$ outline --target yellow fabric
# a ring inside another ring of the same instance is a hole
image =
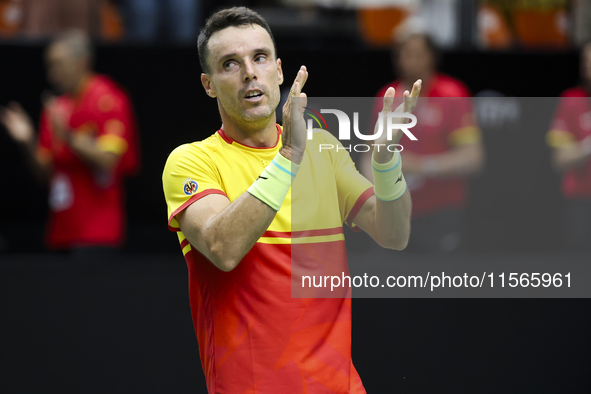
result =
[[[110,152],[121,155],[127,151],[128,145],[125,139],[111,134],[105,134],[97,137],[97,144],[99,149],[103,151]]]
[[[546,137],[546,141],[549,146],[555,148],[559,148],[571,144],[575,141],[575,136],[570,132],[564,130],[552,129],[547,133]]]
[[[340,234],[329,235],[323,236],[317,236],[303,237],[293,238],[291,242],[293,244],[307,244],[314,243],[325,242],[344,241],[344,234],[342,233]]]
[[[340,142],[329,133],[322,130],[314,130],[313,140],[307,141],[306,153],[292,185],[280,209],[265,234],[259,241],[263,243],[291,243],[289,233],[297,231],[332,229],[342,226],[349,213],[362,193],[373,185],[357,171],[347,151],[341,148],[338,153],[334,150],[319,150],[320,144],[330,144],[341,147]],[[179,209],[193,197],[198,198],[213,192],[222,191],[232,203],[245,192],[277,154],[281,147],[281,139],[275,148],[261,149],[247,147],[236,142],[228,143],[218,132],[204,140],[179,146],[170,155],[165,166],[163,174],[164,193],[168,208],[169,228],[179,231],[179,226],[173,214],[178,214]],[[342,234],[315,234],[309,237],[306,233],[306,243],[312,239],[318,239],[314,242],[342,239]],[[184,185],[188,182],[198,184],[187,194]],[[309,209],[311,204],[316,204],[315,209]],[[184,239],[184,235],[179,234],[179,240]],[[285,236],[277,236],[281,232]]]
[[[457,129],[451,132],[448,136],[448,140],[451,146],[455,146],[468,145],[478,143],[480,142],[482,138],[480,128],[473,126],[468,126]]]

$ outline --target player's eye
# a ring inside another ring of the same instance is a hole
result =
[[[255,61],[257,62],[261,62],[265,60],[266,58],[266,56],[261,54],[255,57]]]
[[[227,61],[223,64],[223,68],[225,69],[229,69],[233,67],[238,63],[234,62],[236,61],[231,60]]]

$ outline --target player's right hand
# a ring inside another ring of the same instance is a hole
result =
[[[302,66],[298,72],[290,91],[286,102],[283,108],[283,127],[282,140],[283,146],[281,150],[281,154],[296,164],[300,164],[302,160],[306,144],[306,126],[303,115],[307,100],[306,94],[301,92],[307,80],[308,74],[306,67]],[[296,98],[296,100],[291,99]]]
[[[10,137],[18,143],[26,145],[30,145],[34,143],[34,128],[33,123],[29,116],[19,104],[15,102],[11,102],[7,108],[5,107],[0,108],[0,121],[6,128]]]

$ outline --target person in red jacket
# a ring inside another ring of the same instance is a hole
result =
[[[567,201],[567,243],[570,248],[577,249],[591,249],[591,103],[589,98],[591,91],[591,42],[581,48],[581,61],[580,68],[582,84],[578,86],[568,89],[562,93],[556,113],[547,136],[547,143],[552,149],[552,163],[555,169],[562,174],[562,193]]]
[[[51,43],[46,52],[48,78],[60,95],[56,97],[45,94],[43,111],[41,115],[39,137],[35,138],[34,126],[25,111],[16,103],[11,103],[8,108],[2,108],[0,119],[10,135],[22,149],[30,166],[38,178],[49,183],[49,201],[50,213],[45,242],[49,248],[63,250],[88,247],[118,247],[123,243],[125,223],[124,201],[122,181],[126,176],[137,172],[139,165],[139,151],[134,118],[131,103],[126,93],[109,77],[93,73],[91,68],[92,60],[91,44],[87,36],[81,32],[73,31],[64,34]]]
[[[388,88],[393,87],[398,97],[418,79],[423,80],[423,86],[416,110],[417,124],[412,130],[418,141],[411,141],[405,136],[399,141],[403,148],[402,157],[403,169],[412,197],[412,230],[408,250],[433,251],[452,251],[457,249],[461,242],[460,230],[462,211],[467,199],[468,177],[480,171],[484,163],[484,153],[479,129],[473,116],[469,90],[462,82],[437,71],[437,50],[431,38],[422,32],[403,35],[398,34],[393,43],[393,57],[399,79],[385,85],[377,92],[376,97],[382,97]],[[368,169],[368,160],[364,160],[362,167],[365,176],[371,179],[371,173]]]

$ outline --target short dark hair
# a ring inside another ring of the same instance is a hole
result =
[[[277,56],[277,47],[273,35],[267,22],[260,14],[246,7],[233,7],[218,11],[208,18],[198,37],[198,47],[199,61],[202,69],[205,73],[209,73],[209,67],[207,63],[207,59],[209,52],[207,46],[212,35],[216,32],[229,27],[238,27],[250,25],[258,25],[265,29],[271,38],[274,46],[275,56]]]

